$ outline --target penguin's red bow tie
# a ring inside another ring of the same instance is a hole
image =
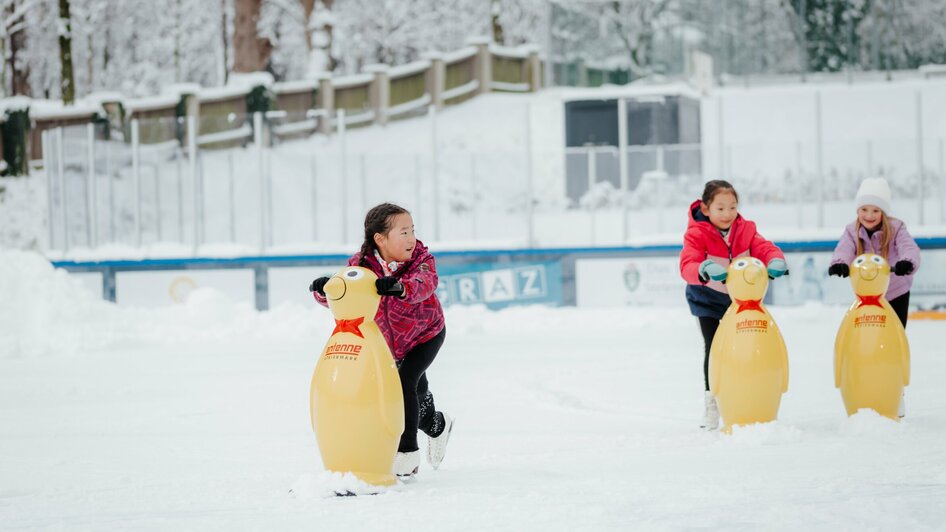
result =
[[[860,308],[864,306],[876,306],[882,308],[883,307],[880,301],[881,295],[867,296],[858,295],[859,302],[858,303],[857,308]]]
[[[340,320],[336,319],[336,326],[331,335],[341,332],[348,332],[354,334],[359,337],[364,338],[358,326],[364,322],[364,317],[358,317],[360,318],[349,320],[344,319]]]
[[[738,305],[737,314],[743,311],[748,310],[755,310],[763,312],[761,305],[761,300],[740,300],[736,299],[735,301]]]

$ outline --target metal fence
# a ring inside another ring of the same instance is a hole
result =
[[[420,237],[447,247],[514,247],[605,246],[678,238],[686,227],[686,206],[701,193],[704,180],[721,176],[737,184],[743,213],[766,229],[839,228],[854,219],[853,198],[861,178],[882,175],[892,183],[896,214],[911,226],[946,224],[946,188],[944,184],[944,139],[880,139],[856,143],[778,142],[627,146],[623,164],[618,147],[590,146],[566,149],[559,134],[532,118],[528,102],[503,108],[503,123],[490,129],[499,140],[444,140],[464,126],[432,113],[413,122],[406,141],[386,149],[386,130],[350,130],[342,110],[335,117],[337,133],[279,136],[279,115],[239,117],[247,126],[225,137],[198,134],[199,122],[164,123],[170,119],[134,120],[127,131],[115,131],[98,124],[55,129],[44,133],[48,207],[48,248],[63,253],[80,248],[165,246],[168,253],[278,253],[348,249],[360,243],[363,216],[368,208],[385,200],[400,203],[413,213]],[[177,127],[183,140],[148,143],[146,131]],[[924,165],[901,163],[922,151]]]

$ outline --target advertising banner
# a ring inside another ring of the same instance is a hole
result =
[[[437,294],[444,307],[455,304],[467,305],[482,304],[492,309],[502,308],[513,305],[538,304],[557,306],[562,305],[562,281],[561,266],[558,261],[546,261],[542,262],[518,262],[455,264],[438,265],[439,283]]]
[[[595,307],[624,306],[677,306],[686,304],[684,296],[685,283],[679,275],[679,259],[675,257],[634,258],[578,259],[576,263],[576,302],[578,306]]]

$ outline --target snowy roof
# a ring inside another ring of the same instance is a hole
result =
[[[21,111],[29,109],[30,105],[33,100],[31,98],[24,96],[14,96],[11,97],[0,99],[0,113],[12,112],[17,111]]]
[[[390,78],[398,78],[413,75],[424,71],[431,67],[431,60],[420,60],[398,66],[392,67],[387,71]]]
[[[239,96],[245,96],[249,93],[250,88],[242,86],[227,86],[223,87],[210,88],[206,89],[201,89],[197,94],[199,101],[204,102],[211,102],[235,98]]]
[[[524,59],[528,57],[530,53],[538,50],[537,46],[528,44],[512,47],[501,46],[496,44],[490,44],[489,48],[491,53],[502,57],[513,58],[519,58]]]
[[[448,64],[458,62],[469,58],[477,54],[477,47],[469,46],[452,52],[442,54],[443,61]]]
[[[278,82],[273,84],[272,88],[274,92],[283,94],[310,91],[315,90],[318,86],[318,82],[315,80],[297,80],[295,81]]]
[[[551,93],[558,93],[563,101],[590,100],[605,100],[626,97],[671,96],[684,96],[696,99],[700,99],[700,92],[684,82],[674,82],[676,83],[656,84],[633,83],[621,86],[604,86],[596,88],[559,88],[550,90]]]
[[[165,95],[124,101],[123,104],[127,113],[141,112],[176,107],[180,100],[180,96],[176,95]]]
[[[201,90],[201,85],[197,83],[176,83],[164,87],[162,92],[169,95],[173,94],[179,96],[183,94],[198,94]]]
[[[125,96],[118,92],[106,91],[96,92],[90,94],[83,99],[89,102],[94,102],[98,104],[109,102],[122,102],[125,98]]]
[[[50,119],[62,119],[87,117],[101,113],[102,109],[100,104],[81,100],[71,105],[64,105],[62,101],[58,100],[32,100],[30,107],[30,117],[35,120]]]
[[[374,79],[374,74],[357,74],[354,75],[336,78],[332,79],[334,88],[345,88],[352,87],[369,83]]]
[[[271,87],[275,82],[273,76],[268,72],[252,72],[248,73],[230,73],[227,83],[228,86],[242,86],[248,88],[259,86]]]

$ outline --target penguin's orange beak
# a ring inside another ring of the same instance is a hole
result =
[[[743,276],[746,283],[750,285],[754,285],[759,282],[762,278],[763,269],[753,266],[751,266],[744,271]]]
[[[872,281],[878,276],[880,272],[880,268],[875,264],[871,263],[871,261],[866,261],[863,265],[859,267],[859,276],[863,279],[867,281]]]
[[[334,276],[329,279],[324,286],[323,290],[327,298],[331,300],[336,301],[344,297],[347,288],[345,281],[340,277]]]

